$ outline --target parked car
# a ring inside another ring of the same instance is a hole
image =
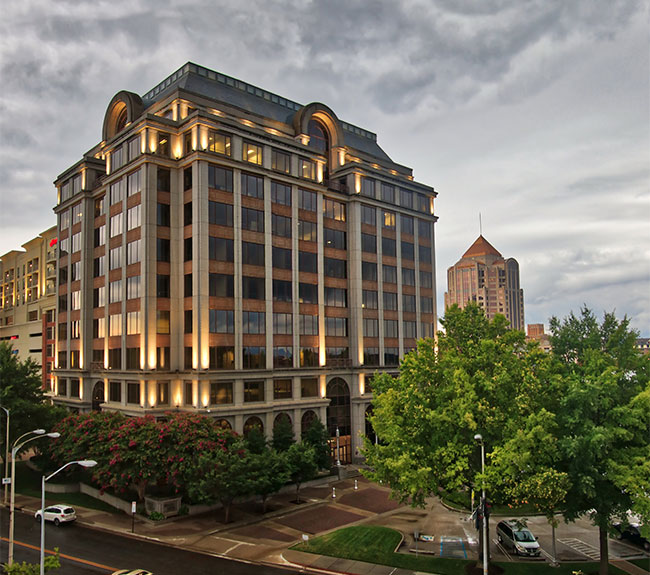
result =
[[[636,523],[631,523],[627,524],[621,523],[614,523],[613,527],[615,531],[616,538],[620,540],[626,539],[633,543],[642,547],[647,551],[650,552],[650,541],[646,538],[642,536],[640,529],[640,524]]]
[[[57,526],[61,523],[68,523],[76,520],[76,513],[74,508],[66,505],[54,505],[45,508],[44,516],[46,521],[52,521]],[[40,509],[35,512],[35,518],[40,522],[44,512]]]
[[[142,569],[138,569],[130,570],[122,569],[112,573],[112,575],[153,575],[153,573],[147,570]]]
[[[528,556],[540,556],[541,550],[537,538],[519,521],[512,519],[513,520],[502,521],[497,524],[497,535],[498,541],[517,555]]]

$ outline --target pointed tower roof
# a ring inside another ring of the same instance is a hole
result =
[[[502,256],[499,251],[494,248],[481,234],[477,239],[463,255],[462,258],[469,258],[478,256],[493,255],[502,258]]]

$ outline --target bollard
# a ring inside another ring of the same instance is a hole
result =
[[[336,497],[336,489],[334,486],[332,489],[332,498],[335,499]]]
[[[354,481],[354,489],[355,491],[358,490],[358,481],[356,478]]]

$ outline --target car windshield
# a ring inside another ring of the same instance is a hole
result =
[[[524,530],[520,530],[522,531],[515,531],[515,539],[520,542],[534,542],[535,540],[534,536],[533,535],[530,531]]]

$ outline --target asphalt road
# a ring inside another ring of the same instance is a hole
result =
[[[156,575],[177,575],[184,572],[190,575],[214,575],[221,574],[246,575],[250,574],[279,575],[295,572],[287,569],[242,563],[220,558],[90,529],[79,524],[64,525],[57,527],[47,522],[45,535],[46,551],[59,547],[62,567],[59,572],[71,575],[107,575],[118,569],[129,569],[142,568],[150,570]],[[14,560],[20,562],[38,563],[40,546],[40,526],[32,516],[16,512]],[[0,547],[0,563],[6,563],[8,556],[8,512],[3,508],[0,517],[2,539]]]

